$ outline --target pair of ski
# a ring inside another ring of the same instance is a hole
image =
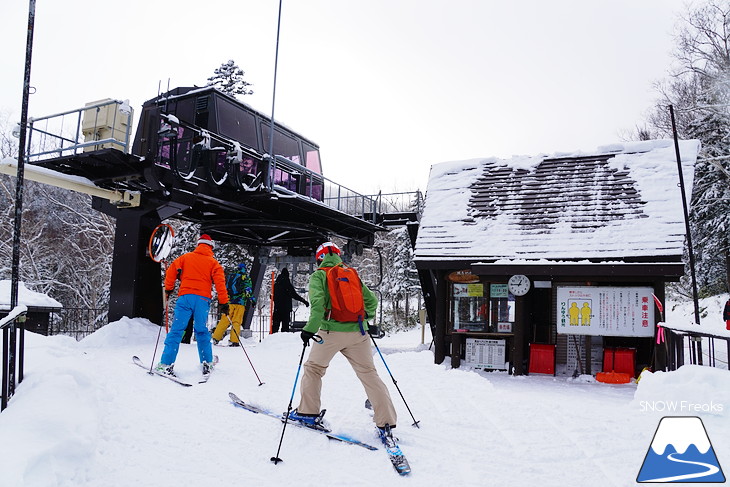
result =
[[[184,381],[176,376],[172,375],[165,374],[156,370],[155,368],[149,369],[142,361],[139,357],[133,355],[133,362],[137,365],[145,369],[150,373],[163,377],[181,385],[185,387],[191,387],[193,384]],[[203,374],[201,379],[197,382],[200,384],[207,382],[210,377],[211,373],[206,374]],[[217,355],[214,355],[213,366],[214,366],[218,363],[219,359]],[[210,370],[213,371],[212,367]]]
[[[403,475],[408,475],[411,471],[409,464],[393,436],[384,436],[379,434],[390,460],[398,474]],[[353,438],[346,435],[334,433],[330,430],[325,428],[308,426],[296,421],[289,421],[288,424],[292,424],[301,428],[317,432],[326,436],[330,439],[362,447],[371,450],[377,450],[378,448]],[[284,422],[286,418],[282,415],[247,403],[242,400],[233,392],[229,392],[229,397],[235,406],[242,408],[253,413],[272,417]]]

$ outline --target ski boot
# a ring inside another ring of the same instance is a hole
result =
[[[326,411],[327,410],[323,410],[318,414],[305,414],[299,413],[297,408],[289,413],[288,419],[291,421],[297,422],[303,426],[324,431],[330,431],[323,422],[323,417]]]
[[[388,423],[383,428],[379,427],[377,428],[380,440],[387,448],[393,448],[397,447],[398,438],[394,437],[391,430],[395,427],[391,427]]]
[[[172,376],[176,378],[176,376],[173,370],[174,364],[167,365],[165,364],[159,363],[156,367],[155,369],[159,374]]]
[[[203,362],[202,363],[202,372],[204,376],[209,375],[212,371],[214,367],[214,363],[210,363],[205,361]]]

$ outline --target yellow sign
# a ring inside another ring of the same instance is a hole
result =
[[[467,295],[471,297],[480,297],[484,296],[484,285],[480,283],[476,284],[468,284],[467,287]]]

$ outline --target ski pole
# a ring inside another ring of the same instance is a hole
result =
[[[408,405],[400,389],[383,356],[373,336],[369,335],[372,341],[391,378],[395,386],[404,402],[405,405],[414,422],[412,425],[420,429],[419,422],[415,418]]]
[[[152,370],[154,366],[155,358],[159,343],[159,339],[161,335],[162,326],[160,325],[159,327],[158,334],[154,351],[150,367],[149,374],[153,374]]]
[[[253,365],[244,347],[239,335],[236,331],[232,323],[230,316],[226,314],[231,327],[232,332],[235,334],[240,346],[249,362],[259,382],[259,386],[263,385],[263,383],[259,377],[254,366]]]
[[[293,387],[290,399],[285,416],[284,423],[276,455],[270,459],[275,465],[284,460],[282,460],[279,456],[288,420],[292,407],[293,400],[301,369],[304,355],[308,342],[304,342]],[[323,343],[324,340],[319,335],[314,335],[313,339],[318,343]]]

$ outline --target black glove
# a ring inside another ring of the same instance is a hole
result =
[[[174,290],[164,290],[164,296],[165,300],[169,300],[171,295],[172,295],[173,291]]]
[[[309,340],[313,338],[315,335],[314,333],[304,330],[302,330],[301,335],[300,335],[305,347],[309,345]]]
[[[310,303],[308,301],[304,301],[305,306],[308,307],[310,306]]]
[[[382,337],[380,328],[376,325],[368,325],[368,334],[373,337],[377,338],[381,338]]]
[[[226,316],[229,312],[229,304],[223,304],[219,305],[219,312],[221,315],[226,314]]]

